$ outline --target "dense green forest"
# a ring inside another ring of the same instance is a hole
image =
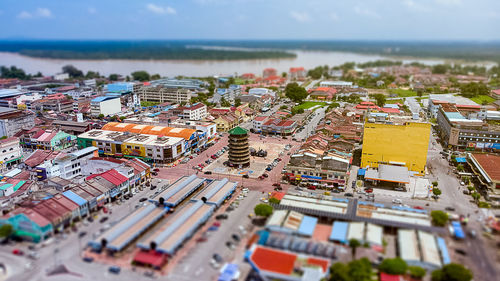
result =
[[[187,44],[175,41],[76,41],[0,41],[0,51],[14,52],[33,57],[65,59],[139,59],[145,60],[152,59],[185,60],[228,60],[251,59],[292,58],[297,57],[294,53],[278,50],[222,50],[206,49],[194,47],[187,47]]]
[[[270,58],[292,58],[296,56],[291,50],[334,51],[384,55],[389,56],[455,59],[461,59],[467,61],[486,60],[500,62],[500,42],[442,41],[333,41],[305,40],[249,40],[245,41],[227,40],[160,40],[140,41],[136,40],[110,41],[99,41],[27,40],[5,40],[0,42],[0,51],[15,52],[35,57],[74,59],[167,59],[180,60],[184,59],[203,60],[265,59]],[[217,47],[251,48],[249,50],[233,49],[235,50],[217,49]]]

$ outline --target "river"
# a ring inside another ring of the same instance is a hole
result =
[[[85,72],[90,71],[97,71],[102,75],[116,74],[127,75],[138,70],[144,70],[152,74],[159,74],[164,77],[173,77],[178,75],[199,77],[217,75],[221,76],[248,73],[253,73],[260,76],[263,69],[270,67],[277,69],[279,73],[288,71],[290,67],[302,67],[309,69],[322,65],[336,66],[348,62],[360,63],[384,59],[395,60],[395,58],[382,56],[340,52],[318,51],[292,51],[298,55],[294,58],[278,59],[236,60],[89,60],[55,59],[35,58],[21,55],[16,53],[0,52],[0,65],[10,66],[14,65],[23,69],[28,73],[35,73],[39,71],[46,75],[53,75],[60,72],[63,65],[71,64]],[[419,59],[404,59],[403,62],[418,61],[429,65],[443,63],[443,60]]]

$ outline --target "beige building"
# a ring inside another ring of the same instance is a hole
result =
[[[192,96],[192,92],[187,89],[182,89],[165,87],[159,86],[144,86],[138,90],[139,94],[142,101],[155,102],[161,103],[168,102],[172,102],[177,103],[186,102],[186,103],[190,102]]]

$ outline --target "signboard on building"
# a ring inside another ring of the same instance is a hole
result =
[[[84,122],[83,115],[82,113],[77,113],[77,122]]]
[[[451,128],[450,132],[449,141],[448,143],[452,145],[458,145],[459,135],[459,129],[455,128]]]

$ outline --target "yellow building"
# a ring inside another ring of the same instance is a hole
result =
[[[423,174],[425,168],[429,144],[431,125],[428,123],[416,123],[411,122],[401,125],[396,125],[373,123],[365,123],[363,139],[363,143],[361,165],[364,169],[368,166],[377,168],[379,164],[388,164],[406,166],[408,170],[417,172]]]

